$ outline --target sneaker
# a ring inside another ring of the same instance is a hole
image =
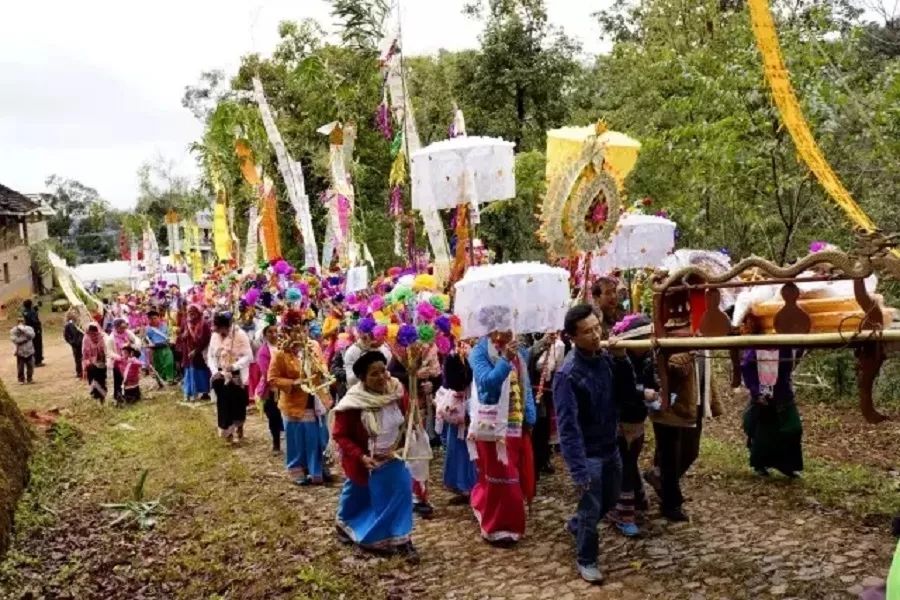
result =
[[[681,507],[676,508],[668,510],[663,510],[661,514],[666,519],[671,522],[676,523],[685,522],[689,522],[690,520],[689,516],[685,513]]]
[[[305,476],[298,478],[294,480],[294,484],[301,487],[305,487],[311,485],[311,482],[309,478]]]
[[[603,583],[603,577],[599,569],[596,565],[590,565],[586,566],[577,564],[578,571],[581,578],[587,582],[595,585],[599,585]]]
[[[624,523],[618,522],[614,524],[616,527],[623,536],[631,538],[632,537],[636,537],[640,534],[640,530],[638,526],[634,523]]]
[[[417,514],[424,519],[429,519],[433,517],[434,512],[434,508],[430,503],[424,502],[415,502],[413,506],[413,511]]]
[[[757,476],[767,478],[770,476],[768,469],[760,467],[758,468],[754,468],[754,471]]]

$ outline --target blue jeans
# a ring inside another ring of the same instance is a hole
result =
[[[583,494],[576,508],[576,514],[569,520],[568,529],[576,537],[576,557],[578,565],[587,566],[594,566],[598,564],[599,550],[599,540],[598,527],[600,520],[616,505],[621,487],[622,475],[622,462],[620,456],[617,452],[611,456],[604,458],[586,458],[590,479],[589,487]]]

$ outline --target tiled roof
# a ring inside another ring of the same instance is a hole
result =
[[[5,214],[26,214],[31,213],[39,209],[39,205],[34,202],[24,195],[1,184],[0,185],[0,213]]]

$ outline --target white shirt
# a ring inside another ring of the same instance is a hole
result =
[[[372,349],[363,349],[357,342],[345,350],[344,355],[344,364],[348,388],[360,382],[353,372],[353,366],[360,357]],[[389,364],[392,357],[392,353],[387,345],[383,344],[381,347],[374,349],[384,355]]]

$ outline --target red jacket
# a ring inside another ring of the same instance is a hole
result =
[[[342,468],[346,476],[357,485],[368,485],[369,471],[362,461],[363,456],[369,454],[369,434],[362,422],[360,410],[336,411],[332,433],[333,439],[340,449]],[[400,402],[401,410],[406,414],[408,402],[408,398],[405,394]]]
[[[369,433],[361,422],[361,410],[336,411],[333,427],[332,436],[340,449],[342,468],[345,474],[350,480],[359,485],[368,485],[369,469],[362,463],[362,457],[368,453]]]

